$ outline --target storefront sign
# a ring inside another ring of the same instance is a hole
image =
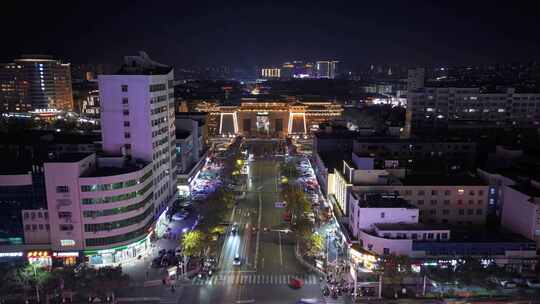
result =
[[[32,258],[47,257],[49,256],[49,252],[45,251],[32,251],[27,253],[27,257]]]
[[[23,256],[23,252],[0,252],[0,258],[3,257],[21,257]]]
[[[77,257],[79,256],[79,252],[53,252],[53,256],[56,257]]]

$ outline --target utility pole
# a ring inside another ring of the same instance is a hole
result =
[[[37,274],[36,266],[34,264],[33,266],[34,273],[35,279],[35,285],[36,295],[37,303],[40,303],[39,289],[38,285]]]
[[[382,274],[380,274],[379,277],[379,283],[378,298],[381,299],[382,297]]]
[[[426,274],[424,274],[423,279],[422,295],[423,296],[425,296],[426,292]]]

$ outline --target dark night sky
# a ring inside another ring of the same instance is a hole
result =
[[[2,46],[0,50],[0,60],[7,61],[23,53],[47,53],[74,62],[99,62],[120,63],[121,56],[143,50],[158,61],[179,66],[223,64],[244,65],[277,63],[293,59],[311,60],[336,58],[350,64],[363,63],[454,64],[526,61],[538,60],[540,56],[540,19],[533,1],[490,1],[478,0],[460,1],[416,0],[388,1],[384,0],[328,1],[236,1],[232,0],[212,1],[165,0],[129,1],[120,0],[72,2],[62,1],[38,1],[34,4],[19,0],[9,4],[2,3]]]

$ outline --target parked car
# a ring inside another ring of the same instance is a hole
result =
[[[530,279],[526,279],[526,285],[531,288],[540,288],[540,280],[535,278],[528,278]]]

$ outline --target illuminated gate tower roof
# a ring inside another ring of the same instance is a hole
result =
[[[214,102],[204,102],[198,105],[198,110],[209,113],[209,132],[211,136],[219,136],[242,135],[248,137],[267,137],[278,138],[296,134],[305,134],[318,129],[319,124],[328,122],[335,119],[339,119],[343,110],[341,106],[335,103],[328,101],[300,101],[295,98],[269,100],[267,99],[263,100],[255,98],[243,98],[238,105],[220,105]]]

